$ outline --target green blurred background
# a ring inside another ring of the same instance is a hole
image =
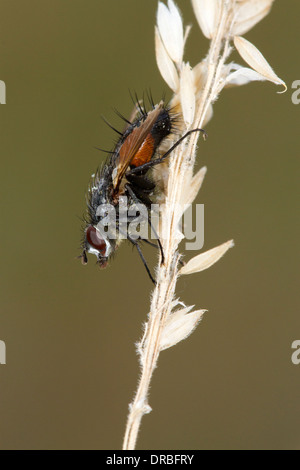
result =
[[[1,296],[0,339],[6,341],[7,365],[0,365],[0,445],[2,449],[117,449],[121,446],[127,412],[139,375],[134,343],[141,337],[141,327],[148,311],[151,286],[137,253],[125,243],[107,271],[98,270],[93,256],[85,268],[75,258],[79,253],[81,216],[85,208],[85,193],[90,176],[104,157],[94,147],[111,148],[115,135],[102,121],[101,114],[119,128],[123,126],[113,111],[113,106],[128,117],[133,108],[128,89],[141,93],[150,87],[157,102],[167,88],[156,67],[153,32],[157,2],[134,0],[0,0],[0,79],[6,82],[7,104],[0,107],[1,163]],[[207,271],[180,280],[177,292],[185,302],[209,310],[202,322],[189,339],[162,353],[153,379],[149,403],[154,411],[144,418],[138,442],[138,449],[300,449],[299,408],[300,367],[291,363],[292,341],[300,339],[298,267],[299,263],[299,125],[300,107],[291,103],[291,82],[300,78],[298,46],[300,2],[277,0],[269,16],[246,35],[262,52],[289,88],[287,94],[276,94],[281,88],[266,82],[225,90],[214,107],[214,117],[207,127],[209,138],[199,153],[198,166],[207,164],[208,172],[197,202],[205,204],[205,250],[234,237],[236,246],[217,264]],[[185,56],[193,66],[207,53],[208,42],[201,34],[188,1],[178,0],[185,22],[193,24]],[[144,249],[152,267],[156,257],[152,250]]]

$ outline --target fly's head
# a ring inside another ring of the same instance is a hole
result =
[[[113,246],[110,240],[102,234],[97,228],[92,225],[88,225],[86,229],[84,234],[83,247],[81,258],[83,264],[87,264],[88,260],[87,253],[91,253],[97,256],[97,264],[102,268],[107,268],[108,260],[113,250]]]
[[[109,195],[110,179],[110,169],[105,165],[101,172],[94,175],[87,196],[87,214],[85,218],[86,224],[84,231],[82,243],[82,249],[81,259],[83,264],[87,264],[88,260],[87,254],[90,253],[96,255],[97,259],[97,264],[102,268],[107,268],[109,257],[115,250],[115,242],[105,228],[110,225],[110,213],[112,206]]]

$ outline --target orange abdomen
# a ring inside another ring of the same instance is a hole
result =
[[[130,163],[130,166],[137,167],[149,162],[151,159],[153,155],[154,151],[154,146],[155,144],[153,136],[149,133],[145,140],[143,142],[134,156]]]

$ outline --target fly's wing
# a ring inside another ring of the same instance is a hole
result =
[[[118,156],[116,160],[116,166],[113,173],[113,184],[115,192],[118,189],[128,167],[131,163],[139,149],[149,134],[160,113],[163,108],[163,104],[162,102],[157,105],[155,109],[149,112],[144,122],[143,122],[130,133],[120,147]]]

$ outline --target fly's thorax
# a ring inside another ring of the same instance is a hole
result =
[[[157,119],[152,128],[151,133],[155,141],[156,147],[158,147],[163,140],[164,139],[168,136],[169,136],[172,130],[173,126],[173,120],[171,116],[170,112],[171,111],[166,108],[162,108],[162,109]]]

